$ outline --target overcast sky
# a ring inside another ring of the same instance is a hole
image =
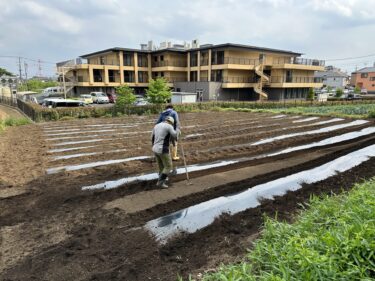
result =
[[[1,56],[20,56],[47,62],[56,62],[71,59],[87,53],[113,47],[126,47],[139,48],[139,44],[152,40],[156,43],[167,40],[177,43],[199,39],[199,43],[235,43],[289,50],[304,53],[306,58],[333,59],[371,55],[367,57],[353,60],[329,61],[325,64],[334,64],[349,71],[366,66],[372,66],[375,59],[375,0],[171,0],[20,0],[16,1],[0,0],[0,67],[4,67],[17,74],[18,68],[16,58],[5,58]],[[38,73],[38,63],[27,60],[29,77]],[[52,75],[54,71],[54,64],[42,63],[42,75]]]

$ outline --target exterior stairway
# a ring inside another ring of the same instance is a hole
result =
[[[260,78],[257,84],[254,88],[254,91],[260,95],[260,99],[266,99],[268,98],[268,94],[263,90],[263,87],[264,85],[269,83],[270,81],[270,77],[263,72],[263,64],[260,64],[255,66],[255,72]]]

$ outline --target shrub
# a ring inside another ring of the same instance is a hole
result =
[[[116,90],[117,97],[116,104],[115,106],[121,110],[124,109],[125,106],[128,106],[132,104],[136,101],[136,97],[134,94],[134,89],[130,88],[128,85],[124,84],[115,88]]]
[[[313,100],[314,98],[314,92],[313,88],[309,88],[309,90],[307,96],[307,100]]]
[[[335,97],[338,98],[342,97],[343,93],[343,90],[341,88],[337,88],[339,89],[336,89],[336,93]]]

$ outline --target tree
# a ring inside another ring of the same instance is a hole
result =
[[[9,76],[13,76],[15,75],[3,68],[0,68],[0,76],[4,76],[2,75]]]
[[[342,97],[343,93],[343,90],[341,88],[337,88],[336,90],[336,94],[335,97],[338,98]]]
[[[332,87],[331,86],[327,86],[326,90],[327,88],[327,93],[331,93],[332,89]]]
[[[116,106],[117,106],[120,108],[124,108],[124,107],[132,104],[136,101],[136,97],[134,94],[134,90],[127,85],[125,84],[115,88],[117,96],[116,102]]]
[[[354,90],[354,93],[359,94],[360,94],[361,90],[362,89],[358,86],[356,86]]]
[[[20,85],[18,90],[20,91],[24,91],[28,90],[29,91],[40,92],[44,89],[50,87],[54,87],[58,86],[58,82],[54,81],[43,81],[36,79],[29,79],[31,80],[27,80],[24,84]]]
[[[170,100],[172,96],[171,91],[168,85],[167,86],[167,81],[163,78],[158,78],[156,79],[151,79],[149,83],[149,87],[146,91],[146,96],[148,101],[155,104],[159,104],[166,103]]]
[[[313,88],[309,88],[309,90],[307,96],[307,100],[313,100],[314,98],[314,92]]]

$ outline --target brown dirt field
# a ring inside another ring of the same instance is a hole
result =
[[[173,185],[165,191],[155,188],[155,181],[134,183],[110,190],[83,191],[80,187],[154,171],[155,163],[151,161],[135,161],[47,175],[45,171],[49,168],[143,155],[150,155],[149,133],[125,140],[117,139],[113,142],[92,143],[95,147],[48,154],[48,150],[59,148],[76,148],[90,143],[60,146],[52,146],[67,139],[48,141],[47,130],[59,130],[64,134],[78,128],[86,138],[91,138],[89,131],[100,125],[117,127],[109,124],[132,124],[138,127],[123,128],[113,132],[137,132],[150,130],[155,116],[104,119],[92,119],[31,125],[10,129],[0,136],[0,172],[1,178],[0,195],[0,280],[175,280],[178,274],[186,277],[190,273],[197,274],[214,268],[222,262],[234,262],[239,261],[253,240],[259,236],[264,214],[290,221],[303,203],[313,194],[324,194],[337,193],[350,188],[354,183],[375,176],[375,160],[371,159],[348,171],[314,184],[306,185],[301,189],[262,203],[259,207],[250,209],[233,216],[223,215],[212,224],[192,234],[183,234],[161,247],[142,227],[148,221],[184,208],[215,198],[239,192],[256,185],[321,165],[336,158],[375,143],[375,134],[364,136],[355,140],[259,159],[248,160],[228,166],[190,173],[194,186],[185,186],[184,175],[179,175],[172,179]],[[255,156],[298,145],[305,144],[374,125],[374,121],[361,125],[326,133],[288,138],[263,145],[251,146],[246,144],[265,138],[293,132],[303,132],[352,121],[345,120],[329,124],[296,128],[304,123],[293,123],[294,116],[274,120],[270,114],[230,113],[190,113],[181,115],[184,137],[190,134],[205,133],[206,137],[198,136],[183,140],[188,164],[203,163],[208,161]],[[87,152],[104,152],[115,149],[129,149],[120,153],[105,153],[62,160],[52,161],[52,157]],[[254,127],[261,124],[269,126],[261,130]],[[107,138],[112,132],[100,132]],[[321,118],[310,122],[327,120],[331,118]]]

